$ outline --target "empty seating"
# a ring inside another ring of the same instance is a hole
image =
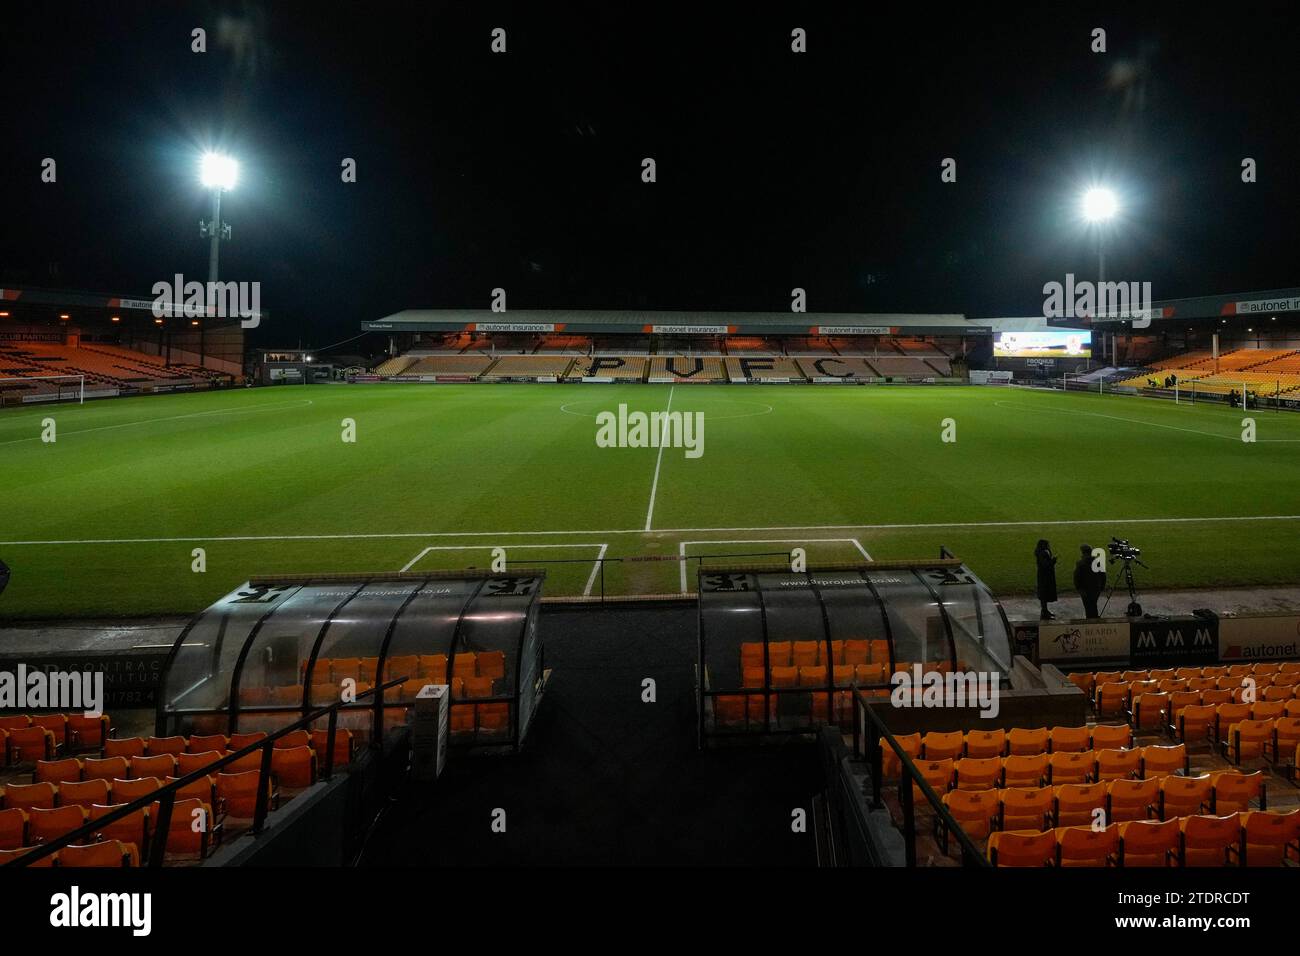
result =
[[[103,804],[108,802],[110,794],[110,785],[108,781],[100,779],[83,781],[68,781],[59,784],[57,796],[59,805],[77,805],[87,808],[95,804]]]
[[[1054,789],[1053,818],[1054,826],[1090,826],[1099,816],[1098,811],[1104,812],[1106,804],[1107,786],[1103,783],[1058,785]]]
[[[1217,815],[1248,810],[1252,800],[1256,801],[1261,809],[1266,808],[1267,794],[1263,771],[1258,771],[1251,774],[1244,774],[1234,771],[1227,771],[1211,774],[1211,789],[1210,812]]]
[[[1119,843],[1119,828],[1113,824],[1102,830],[1095,830],[1090,826],[1078,826],[1056,830],[1056,864],[1062,867],[1107,867],[1116,861]]]
[[[1156,816],[1159,801],[1160,783],[1159,779],[1117,779],[1110,782],[1107,788],[1107,820],[1114,821],[1144,820]]]
[[[999,817],[999,830],[1041,830],[1049,828],[1053,817],[1055,792],[1053,787],[1006,788],[998,792],[1000,800]]]
[[[48,782],[41,782],[28,785],[12,784],[6,786],[0,796],[0,805],[7,809],[17,808],[29,811],[35,809],[51,809],[55,806],[57,791],[54,785]]]
[[[1225,816],[1190,816],[1180,821],[1179,865],[1186,867],[1218,867],[1232,865],[1240,859],[1242,840],[1240,814],[1235,813]]]
[[[133,738],[107,739],[103,746],[103,756],[107,758],[116,757],[123,757],[130,758],[146,755],[146,742],[143,738],[135,737]]]
[[[1053,865],[1056,859],[1057,843],[1055,832],[1049,830],[1039,833],[1032,833],[1021,831],[999,831],[991,834],[988,841],[988,856],[994,867],[1039,867]]]
[[[1167,867],[1173,864],[1180,845],[1181,831],[1179,819],[1165,821],[1145,820],[1119,823],[1120,847],[1120,862],[1125,867]]]
[[[80,868],[107,867],[128,867],[139,866],[139,856],[137,847],[133,844],[114,840],[106,840],[97,843],[85,845],[71,845],[60,850],[57,855],[59,865],[63,867]]]
[[[1288,858],[1300,862],[1300,808],[1285,813],[1254,811],[1241,814],[1243,838],[1243,860],[1246,866],[1281,866]]]

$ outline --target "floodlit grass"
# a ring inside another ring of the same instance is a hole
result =
[[[679,386],[672,390],[672,410],[705,413],[704,455],[691,460],[679,449],[596,447],[596,413],[625,404],[648,413],[668,406],[667,385],[294,386],[165,396],[0,411],[0,554],[14,574],[0,602],[0,618],[123,615],[196,611],[255,574],[339,571],[394,571],[411,564],[413,570],[487,566],[497,545],[515,568],[552,560],[546,593],[600,593],[592,562],[603,544],[610,558],[784,551],[805,542],[812,562],[853,560],[859,544],[876,558],[929,557],[946,544],[1001,594],[1032,589],[1034,541],[1047,536],[1061,556],[1060,583],[1065,591],[1079,543],[1103,544],[1112,534],[1133,539],[1152,569],[1138,573],[1142,587],[1293,583],[1300,579],[1299,521],[1300,509],[1300,416],[1258,411],[1258,442],[1241,442],[1241,410],[1110,396],[949,387]],[[603,586],[612,594],[679,591],[679,563],[666,559],[606,565]],[[58,442],[41,442],[41,421],[48,416],[57,422]],[[207,572],[192,572],[192,549],[206,549]],[[356,444],[340,440],[345,417],[356,421]],[[942,421],[954,419],[957,441],[941,442]],[[652,531],[644,531],[654,487]]]

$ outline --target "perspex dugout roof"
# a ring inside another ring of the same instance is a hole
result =
[[[358,575],[254,579],[195,616],[177,639],[163,671],[157,721],[159,734],[263,730],[285,725],[314,709],[400,678],[402,682],[342,710],[343,725],[363,738],[405,718],[405,710],[425,684],[448,684],[451,689],[451,733],[462,742],[517,745],[525,733],[538,696],[543,654],[536,623],[545,572],[523,571],[507,574],[468,571],[374,576]]]
[[[851,687],[886,694],[892,674],[899,670],[980,671],[1007,677],[1013,656],[1012,632],[1002,607],[984,583],[957,558],[944,558],[926,562],[874,562],[793,572],[781,567],[702,568],[699,574],[699,714],[701,738],[742,733],[805,732],[821,723],[849,724],[852,718]]]

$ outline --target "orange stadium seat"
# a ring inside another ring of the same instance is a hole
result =
[[[1105,782],[1118,779],[1133,779],[1140,774],[1142,763],[1142,751],[1137,749],[1128,750],[1104,749],[1095,752],[1097,764],[1096,779]]]
[[[0,850],[8,851],[17,849],[27,845],[26,834],[28,817],[26,811],[16,807],[0,810]]]
[[[970,758],[977,758],[1000,757],[1005,755],[1007,743],[1005,731],[999,729],[983,731],[967,731],[965,735],[965,748],[966,756]]]
[[[1242,827],[1244,834],[1244,861],[1246,866],[1282,866],[1288,858],[1300,862],[1300,808],[1282,813],[1276,812],[1254,811],[1242,814]]]
[[[83,771],[82,762],[75,758],[66,758],[57,760],[41,760],[36,762],[34,774],[34,782],[49,782],[58,784],[64,781],[81,781]]]
[[[120,756],[115,756],[98,759],[88,758],[83,761],[83,779],[98,779],[112,780],[119,777],[126,778],[129,774],[129,764],[127,758]]]
[[[1133,746],[1133,732],[1127,725],[1097,725],[1092,728],[1090,737],[1092,750],[1111,749],[1127,749]]]
[[[1124,867],[1168,867],[1173,865],[1179,848],[1181,832],[1178,818],[1165,821],[1145,820],[1119,823],[1120,843],[1120,859]]]
[[[1049,830],[1038,833],[1032,833],[1020,831],[998,831],[991,834],[988,843],[988,857],[995,867],[1041,867],[1054,865],[1056,856],[1057,842],[1055,833]]]
[[[947,732],[938,732],[932,731],[925,734],[923,738],[922,756],[929,760],[954,759],[962,755],[964,748],[964,735],[961,731]]]
[[[1213,781],[1209,773],[1191,777],[1171,775],[1160,779],[1160,818],[1164,820],[1203,813],[1208,809],[1212,796]]]
[[[971,791],[980,790],[988,790],[996,788],[1002,773],[1002,761],[999,757],[979,758],[966,757],[955,761],[954,768],[954,788]]]
[[[1003,787],[1041,787],[1047,780],[1050,757],[1046,752],[1035,755],[1014,755],[1003,758],[1002,764],[1003,774]]]
[[[1068,752],[1083,752],[1092,749],[1091,742],[1091,734],[1089,728],[1085,727],[1053,727],[1050,731],[1050,750],[1053,754]]]
[[[1092,750],[1081,752],[1072,752],[1054,753],[1050,755],[1048,781],[1053,784],[1084,783],[1091,781],[1095,770],[1095,755]]]
[[[1090,826],[1075,826],[1056,830],[1057,846],[1057,865],[1063,867],[1104,867],[1114,864],[1119,844],[1119,828],[1113,824],[1102,830],[1095,830]]]
[[[51,809],[55,807],[57,790],[49,781],[24,785],[12,784],[6,786],[0,799],[0,805],[7,809],[17,808],[29,811],[35,809]]]
[[[1159,798],[1159,779],[1136,780],[1132,779],[1117,779],[1110,782],[1107,788],[1107,820],[1115,822],[1150,819],[1156,815]]]
[[[1234,864],[1234,858],[1239,861],[1242,844],[1241,815],[1236,812],[1225,816],[1189,816],[1180,821],[1181,836],[1179,854],[1179,865],[1185,867],[1220,867]]]
[[[1222,771],[1211,774],[1212,788],[1209,812],[1219,815],[1248,810],[1252,800],[1257,801],[1260,809],[1266,809],[1267,796],[1264,771],[1245,774],[1235,771]]]
[[[59,784],[57,797],[59,805],[77,805],[87,808],[95,804],[104,804],[109,802],[110,792],[110,785],[108,781],[101,779],[96,779],[85,781],[68,781]]]
[[[961,828],[971,839],[976,841],[986,839],[992,831],[994,822],[998,815],[999,805],[999,792],[993,789],[981,790],[953,790],[941,795],[942,802]],[[948,835],[947,830],[941,818],[936,818],[943,850],[946,854]]]
[[[77,804],[49,809],[35,808],[29,811],[28,838],[31,843],[38,844],[54,841],[85,825],[87,821],[87,810]]]
[[[1185,744],[1178,744],[1173,746],[1153,745],[1141,748],[1141,762],[1140,775],[1145,779],[1181,772],[1185,774],[1191,770]]]
[[[121,757],[131,758],[145,755],[146,749],[146,739],[139,737],[131,738],[110,738],[105,741],[103,747],[103,754],[104,758]]]
[[[1098,817],[1097,811],[1105,812],[1107,789],[1106,783],[1090,783],[1088,784],[1068,784],[1055,786],[1053,820],[1055,827],[1072,826],[1091,826]]]
[[[58,863],[60,867],[77,868],[107,868],[140,866],[138,849],[134,844],[113,840],[107,840],[86,845],[72,845],[58,851]]]
[[[1044,830],[1050,827],[1053,814],[1055,793],[1053,787],[1010,788],[997,791],[1000,797],[999,830]]]
[[[1008,756],[1024,756],[1041,754],[1048,752],[1050,741],[1050,734],[1047,728],[1026,729],[1022,728],[1014,728],[1007,732],[1007,740]]]

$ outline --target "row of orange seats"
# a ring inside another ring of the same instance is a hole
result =
[[[201,753],[159,754],[150,756],[91,758],[87,759],[67,758],[37,762],[33,777],[33,784],[59,785],[87,781],[104,781],[159,777],[183,777],[211,766],[234,751],[213,750]],[[271,771],[289,787],[306,788],[316,780],[317,754],[310,746],[273,747]],[[261,769],[262,754],[255,751],[221,767],[222,772],[235,773]]]
[[[1174,736],[1187,742],[1198,741],[1203,738],[1223,739],[1220,731],[1234,721],[1246,719],[1270,719],[1283,716],[1300,718],[1300,700],[1265,700],[1252,703],[1222,699],[1223,690],[1171,695],[1166,707],[1168,730]]]
[[[4,766],[51,758],[61,751],[71,752],[99,747],[110,734],[110,719],[107,715],[91,716],[76,714],[53,713],[49,714],[21,714],[0,717],[0,753]]]
[[[448,656],[444,654],[429,655],[402,655],[388,658],[385,662],[385,682],[399,677],[424,679],[426,683],[447,684]],[[317,658],[312,678],[313,683],[340,682],[345,678],[374,685],[379,662],[378,657]],[[470,651],[454,654],[452,674],[462,678],[476,677],[498,679],[504,678],[506,673],[506,656],[504,650],[474,652]],[[305,679],[307,662],[300,664],[300,680]]]
[[[1060,828],[1043,832],[1001,831],[990,835],[987,853],[994,867],[1108,867],[1173,867],[1282,866],[1290,858],[1300,859],[1300,809],[1285,813],[1258,811],[1217,816],[1196,815],[1165,821],[1137,821],[1113,824],[1100,831],[1087,826]]]
[[[1176,738],[1188,743],[1208,740],[1226,754],[1229,747],[1237,757],[1251,759],[1270,754],[1275,763],[1280,752],[1289,753],[1292,746],[1300,740],[1300,701],[1280,702],[1197,704],[1186,704],[1173,711],[1172,729]],[[1244,739],[1245,748],[1233,744],[1233,727],[1243,723],[1248,725]],[[1265,738],[1260,747],[1262,732]]]
[[[265,739],[269,735],[262,731],[244,733],[157,737],[110,738],[105,740],[102,752],[105,759],[118,757],[133,760],[140,758],[168,755],[179,758],[186,755],[235,752]],[[276,750],[309,747],[314,751],[316,759],[323,764],[328,746],[328,731],[324,729],[308,731],[299,729],[277,738],[273,745]],[[355,746],[353,734],[345,728],[336,728],[335,740],[334,765],[340,766],[352,762]],[[260,753],[254,752],[235,762],[239,766],[248,765],[260,767]],[[95,768],[94,776],[104,776],[94,761],[84,760],[89,777],[91,768]]]
[[[71,845],[32,864],[38,867],[101,868],[139,867],[140,859],[136,845],[115,840],[104,840],[83,845]],[[35,847],[23,847],[15,849],[0,849],[0,867],[28,853]]]
[[[951,789],[982,790],[1009,787],[1040,786],[1046,784],[1101,782],[1119,779],[1146,779],[1190,770],[1185,745],[1172,746],[1155,745],[1132,749],[1108,749],[1009,757],[922,759],[915,764],[920,775],[932,788],[941,793]]]
[[[1190,777],[1173,774],[1141,780],[1117,779],[1106,782],[1010,788],[998,790],[950,790],[940,798],[959,826],[974,840],[983,839],[994,830],[1021,830],[1040,831],[1056,827],[1094,824],[1101,810],[1106,823],[1153,819],[1167,820],[1194,814],[1242,812],[1252,809],[1252,800],[1261,809],[1267,809],[1267,788],[1263,773],[1243,774],[1233,769]],[[936,816],[936,825],[944,838],[942,819]]]
[[[245,707],[272,706],[301,707],[303,690],[301,685],[240,687],[240,704]],[[452,699],[492,697],[498,695],[503,679],[487,676],[454,676],[450,684]],[[385,703],[411,703],[423,686],[447,682],[431,675],[426,678],[410,678],[396,687],[385,690]],[[309,701],[313,706],[324,706],[342,698],[343,683],[318,683],[312,685]],[[359,680],[349,688],[355,696],[371,690],[374,684],[365,680]]]
[[[1063,752],[1076,753],[1095,750],[1132,748],[1134,732],[1126,725],[1097,725],[1092,727],[1014,728],[1006,730],[963,731],[916,733],[894,737],[901,750],[914,759],[942,760],[964,757],[981,758],[1011,756],[1033,756]],[[880,737],[885,777],[897,776],[901,770],[901,761],[884,740]]]
[[[51,808],[9,809],[0,810],[0,849],[21,855],[41,845],[63,839],[69,834],[123,807],[125,803],[107,805],[93,804],[88,807],[77,804],[69,804]],[[211,804],[197,797],[175,800],[167,832],[167,853],[173,855],[208,855],[210,834],[220,835],[224,825],[215,821]],[[150,839],[154,836],[158,810],[156,804],[151,808],[143,808],[95,830],[88,842],[93,844],[106,840],[115,840],[138,847],[141,853],[147,853]],[[232,816],[252,816],[252,812],[243,813],[246,804],[256,800],[259,772],[218,776],[244,779],[217,783],[227,791],[226,802],[228,807],[238,807],[242,813],[231,812]]]
[[[177,782],[180,776],[102,779],[69,780],[56,784],[45,781],[29,784],[11,784],[0,790],[0,815],[16,811],[50,810],[66,806],[79,806],[88,809],[95,805],[125,804],[152,794],[167,785]],[[260,774],[260,770],[247,770],[230,773],[207,774],[177,791],[177,799],[197,798],[219,808],[220,813],[231,812],[236,816],[252,816],[253,804],[243,799],[247,790],[256,799],[255,779],[248,774]],[[273,773],[267,792],[278,800],[280,793],[277,779]]]
[[[890,665],[889,641],[883,640],[835,640],[830,642],[829,652],[825,641],[774,641],[767,644],[767,666],[796,666],[877,664]],[[764,645],[762,641],[741,643],[741,667],[764,667]]]
[[[1282,753],[1290,754],[1293,748],[1300,745],[1300,717],[1285,717],[1244,719],[1229,723],[1225,735],[1218,740],[1220,749],[1224,757],[1239,765],[1245,760],[1269,759],[1276,765]],[[1221,725],[1225,722],[1221,710],[1217,717]]]
[[[1109,682],[1123,682],[1148,681],[1209,679],[1214,680],[1225,677],[1242,678],[1249,676],[1257,679],[1277,675],[1300,674],[1300,661],[1281,661],[1153,669],[1137,669],[1095,672],[1077,672],[1066,676],[1086,693],[1091,694],[1095,686]]]
[[[1215,683],[1223,686],[1198,688],[1188,686],[1191,682],[1172,681],[1152,682],[1110,682],[1098,685],[1091,704],[1099,720],[1111,716],[1124,716],[1135,723],[1143,720],[1138,710],[1147,710],[1146,726],[1159,726],[1160,711],[1173,705],[1175,699],[1182,703],[1193,701],[1194,694],[1201,702],[1241,702],[1257,700],[1282,704],[1296,700],[1300,685],[1267,685],[1261,682],[1253,685],[1242,684],[1235,678],[1220,678]]]

